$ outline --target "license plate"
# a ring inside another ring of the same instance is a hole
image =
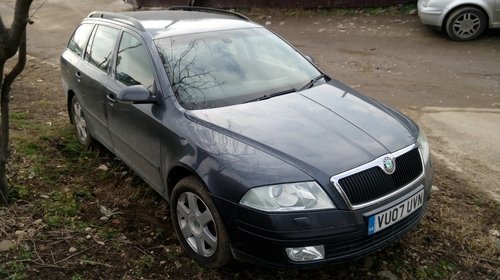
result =
[[[417,210],[423,205],[424,199],[424,190],[422,189],[421,191],[404,201],[384,211],[369,217],[368,220],[368,235],[372,235],[377,232],[382,230],[398,222]]]

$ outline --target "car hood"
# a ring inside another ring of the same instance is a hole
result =
[[[258,101],[232,106],[209,109],[187,111],[186,116],[190,119],[277,157],[312,175],[319,172],[331,176],[361,165],[383,155],[408,146],[415,142],[417,129],[413,122],[396,111],[372,100],[337,82],[333,81],[307,90]]]

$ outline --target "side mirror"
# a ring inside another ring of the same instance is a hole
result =
[[[305,54],[305,58],[310,62],[315,65],[316,65],[316,61],[315,60],[312,56],[306,55]]]
[[[126,103],[145,104],[152,103],[156,103],[156,98],[152,97],[151,94],[148,89],[147,89],[142,85],[134,85],[132,86],[128,86],[119,91],[117,95],[116,94],[116,99],[120,102]]]

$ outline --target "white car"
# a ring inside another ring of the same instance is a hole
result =
[[[422,23],[445,31],[452,40],[461,41],[473,40],[482,34],[486,28],[500,28],[500,0],[418,0],[418,13]]]

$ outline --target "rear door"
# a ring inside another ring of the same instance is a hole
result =
[[[85,51],[84,58],[85,62],[81,64],[78,71],[75,73],[80,85],[79,97],[84,109],[87,124],[93,136],[108,148],[112,150],[111,139],[107,126],[107,119],[105,110],[107,89],[112,81],[110,74],[111,70],[113,54],[120,30],[111,26],[103,25],[97,25],[93,32],[89,43]]]
[[[116,100],[116,94],[125,87],[135,85],[142,85],[148,89],[151,95],[159,95],[155,81],[157,78],[150,53],[145,43],[140,37],[124,30],[117,51],[115,71],[115,79],[110,89],[107,108],[108,112],[108,122],[115,153],[139,174],[146,182],[159,191],[161,190],[160,161],[160,143],[162,127],[161,123],[165,108],[161,98],[156,98],[160,102],[156,104],[137,104],[123,103]]]
[[[67,49],[63,53],[61,57],[61,71],[63,86],[66,93],[70,91],[75,92],[79,95],[80,93],[80,79],[77,75],[81,66],[83,54],[92,31],[95,25],[88,23],[83,23],[76,29],[67,45]]]

